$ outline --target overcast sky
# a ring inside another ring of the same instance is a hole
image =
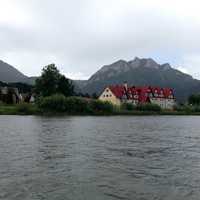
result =
[[[83,79],[87,78],[105,64],[109,64],[120,59],[131,60],[136,56],[141,57],[150,57],[161,63],[169,62],[174,67],[191,74],[196,78],[200,78],[200,2],[196,0],[121,0],[19,0],[0,0],[0,60],[3,60],[16,67],[27,75],[40,75],[41,67],[54,62],[64,74],[71,78],[79,79]]]

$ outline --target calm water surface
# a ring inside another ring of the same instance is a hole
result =
[[[11,200],[120,200],[200,200],[200,117],[181,117],[166,116],[160,117],[59,117],[55,118],[12,116],[0,116],[0,199]]]

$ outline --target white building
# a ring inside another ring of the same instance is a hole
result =
[[[173,108],[176,103],[176,102],[173,90],[170,88],[150,87],[152,86],[144,87],[136,87],[134,86],[130,87],[126,84],[122,85],[120,85],[110,86],[106,87],[99,97],[100,100],[104,101],[108,101],[116,105],[120,105],[125,102],[128,103],[133,103],[134,105],[141,104],[150,103],[159,105],[162,109],[173,109]]]

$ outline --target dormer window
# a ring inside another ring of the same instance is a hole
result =
[[[126,99],[127,99],[127,96],[126,95],[122,95],[124,96],[121,98]]]

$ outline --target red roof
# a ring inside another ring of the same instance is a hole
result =
[[[117,85],[113,86],[110,86],[108,87],[117,98],[121,99],[126,98],[124,99],[137,100],[142,103],[149,102],[150,100],[150,95],[155,98],[170,98],[171,94],[174,99],[173,90],[170,88],[166,88],[154,87],[150,86],[138,87],[132,86],[127,88],[123,85]]]
[[[116,85],[117,86],[109,86],[109,88],[112,92],[117,98],[122,98],[122,97],[124,94],[125,90],[124,86],[120,86]]]
[[[173,90],[170,88],[164,88],[163,91],[166,98],[169,98],[170,95],[174,96]]]

